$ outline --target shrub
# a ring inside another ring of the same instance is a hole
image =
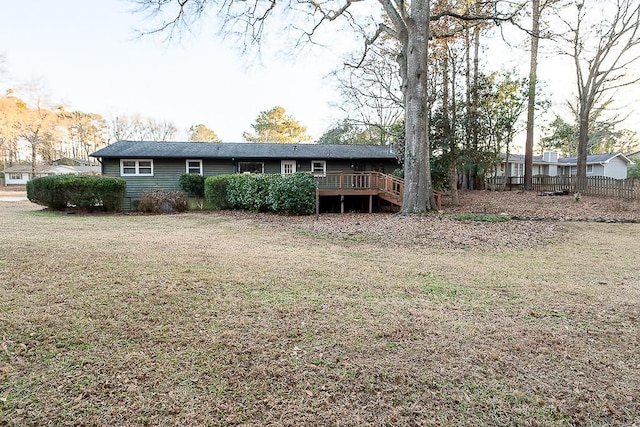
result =
[[[250,174],[237,174],[235,175],[229,175],[227,182],[226,195],[228,203],[228,207],[232,209],[245,210],[251,210],[251,204],[249,201],[249,184]]]
[[[315,203],[315,194],[316,184],[314,178],[311,174],[303,173],[297,173],[274,180],[271,184],[269,194],[269,202],[272,211],[285,214],[294,215],[307,215],[314,213]]]
[[[137,209],[141,212],[148,213],[167,213],[184,212],[188,210],[188,202],[184,193],[179,191],[165,192],[160,189],[144,192],[137,205]]]
[[[111,212],[120,211],[126,188],[126,181],[120,178],[96,176],[59,175],[34,178],[27,183],[27,198],[34,203],[42,205],[55,210],[61,210],[69,206],[73,206],[83,210],[90,210],[100,207]]]
[[[247,178],[246,192],[247,190],[247,198],[246,202],[249,210],[257,212],[266,212],[271,210],[270,192],[273,184],[283,178],[279,175],[273,174],[254,174],[250,175],[245,175]]]
[[[204,197],[205,193],[205,178],[198,174],[182,174],[179,179],[180,186],[184,192],[188,193],[200,198]]]
[[[234,209],[261,212],[272,211],[277,213],[303,215],[313,213],[315,208],[315,180],[311,174],[299,173],[283,177],[278,174],[245,174],[223,175],[210,177],[205,180],[205,196],[208,203],[215,209]]]
[[[220,175],[216,176],[212,176],[205,179],[205,197],[207,202],[211,205],[213,209],[225,209],[229,208],[229,204],[226,193],[228,182],[230,175]]]

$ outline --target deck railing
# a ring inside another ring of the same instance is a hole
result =
[[[351,192],[360,190],[369,192],[374,191],[379,194],[393,197],[401,204],[404,192],[404,184],[403,180],[394,176],[378,172],[330,172],[325,175],[316,177],[319,191],[347,191]]]

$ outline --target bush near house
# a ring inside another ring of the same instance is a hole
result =
[[[188,202],[184,193],[179,191],[166,192],[160,189],[155,189],[144,193],[137,204],[137,210],[144,213],[156,213],[154,214],[167,213],[184,212],[188,210]]]
[[[196,174],[189,174],[185,173],[180,176],[179,181],[180,186],[182,190],[197,197],[202,198],[204,197],[205,189],[205,179],[202,175]]]
[[[34,178],[27,183],[27,197],[32,202],[56,210],[61,210],[71,206],[84,210],[92,210],[98,207],[110,212],[116,212],[121,210],[126,188],[126,181],[120,178],[96,176],[57,175]]]
[[[205,198],[215,209],[230,209],[247,210],[257,212],[273,212],[292,215],[304,215],[313,213],[315,205],[315,181],[312,175],[304,173],[298,173],[293,175],[283,176],[276,174],[247,174],[223,175],[210,177],[205,180]]]

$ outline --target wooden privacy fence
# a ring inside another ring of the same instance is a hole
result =
[[[547,192],[566,191],[572,193],[578,192],[584,195],[592,196],[618,198],[625,199],[640,200],[640,179],[636,178],[618,179],[600,176],[596,177],[588,177],[580,179],[575,176],[551,176],[539,175],[532,177],[533,190],[540,192]],[[494,177],[487,179],[487,183],[498,188],[506,188],[510,190],[516,188],[522,188],[524,181],[523,177],[519,176],[517,177]]]

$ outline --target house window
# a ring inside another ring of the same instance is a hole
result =
[[[314,176],[325,176],[326,174],[326,161],[322,160],[315,160],[311,162],[311,172],[312,172]]]
[[[135,160],[131,159],[129,160],[121,160],[121,176],[153,176],[153,160]]]
[[[592,166],[591,164],[586,166],[586,173],[588,174],[592,174],[593,172],[593,164]]]
[[[202,160],[186,160],[186,173],[189,174],[194,174],[203,175],[203,164]]]
[[[284,175],[288,175],[296,173],[297,164],[295,160],[282,160],[281,163],[281,174]]]
[[[11,173],[9,176],[10,180],[22,180],[22,176],[21,174]]]
[[[264,163],[262,162],[238,162],[238,173],[264,173]]]

